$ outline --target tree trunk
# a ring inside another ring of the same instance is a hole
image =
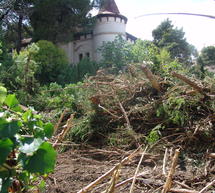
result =
[[[23,16],[21,13],[19,16],[18,26],[17,31],[18,35],[17,42],[16,51],[19,53],[21,51],[22,43],[22,35],[23,21]]]

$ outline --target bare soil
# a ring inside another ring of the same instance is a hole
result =
[[[128,156],[133,151],[125,151],[111,148],[101,149],[85,148],[81,150],[69,150],[63,153],[59,154],[56,168],[54,173],[50,175],[47,181],[47,187],[46,192],[53,193],[76,193],[83,188],[107,172],[124,158]],[[174,173],[172,188],[173,190],[183,189],[192,190],[198,192],[215,179],[215,159],[199,154],[186,155],[181,151],[175,174]],[[160,150],[162,151],[151,154],[146,154],[141,165],[139,173],[145,172],[142,176],[137,178],[134,193],[141,193],[146,192],[150,193],[155,192],[161,192],[163,186],[165,182],[166,178],[162,173],[164,150]],[[140,159],[140,153],[128,163],[121,168],[120,172],[119,183],[134,176],[136,168]],[[107,180],[100,184],[91,192],[98,193],[105,191],[110,183],[108,183],[111,178],[107,178]],[[115,190],[116,193],[125,193],[129,192],[132,183],[130,182]],[[167,161],[167,172],[168,174],[172,159],[171,150],[169,150],[169,155]],[[206,192],[211,193],[215,191],[215,184],[205,191]]]

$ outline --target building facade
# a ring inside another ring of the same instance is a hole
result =
[[[95,17],[96,17],[96,22],[92,32],[79,35],[76,35],[74,41],[61,45],[60,46],[66,53],[71,64],[77,64],[82,58],[87,57],[95,61],[100,61],[102,57],[98,50],[102,46],[104,42],[114,41],[116,37],[120,35],[126,39],[127,41],[134,42],[137,38],[130,34],[126,33],[126,29],[127,19],[125,16],[121,15],[117,6],[114,0],[105,0],[98,13]]]

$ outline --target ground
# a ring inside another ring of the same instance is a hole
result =
[[[56,168],[54,173],[50,175],[47,181],[47,187],[46,191],[50,193],[76,193],[89,184],[107,172],[123,159],[131,154],[133,150],[127,151],[114,148],[98,149],[94,149],[90,147],[85,147],[78,150],[71,149],[59,154]],[[173,177],[172,192],[176,191],[179,189],[186,189],[194,192],[198,192],[208,184],[214,180],[215,176],[215,164],[214,158],[209,158],[206,156],[198,157],[202,155],[195,153],[191,156],[185,155],[182,150],[181,150],[176,171]],[[163,174],[163,160],[165,149],[160,151],[145,154],[139,172],[144,174],[138,178],[135,186],[134,193],[151,192],[161,192],[163,185],[167,179]],[[121,167],[118,184],[119,183],[134,176],[141,154],[139,153],[126,164]],[[100,184],[91,192],[100,193],[107,189],[110,178],[107,178],[107,180]],[[116,189],[115,192],[120,193],[130,192],[131,182]],[[173,149],[169,149],[167,159],[167,174],[171,165],[172,159],[174,153]],[[215,187],[214,185],[204,192],[211,192],[215,191]]]

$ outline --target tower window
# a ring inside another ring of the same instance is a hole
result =
[[[79,60],[80,62],[83,58],[83,54],[81,54],[83,53],[79,54]]]
[[[86,54],[87,59],[88,58],[90,58],[90,53],[88,51]]]

